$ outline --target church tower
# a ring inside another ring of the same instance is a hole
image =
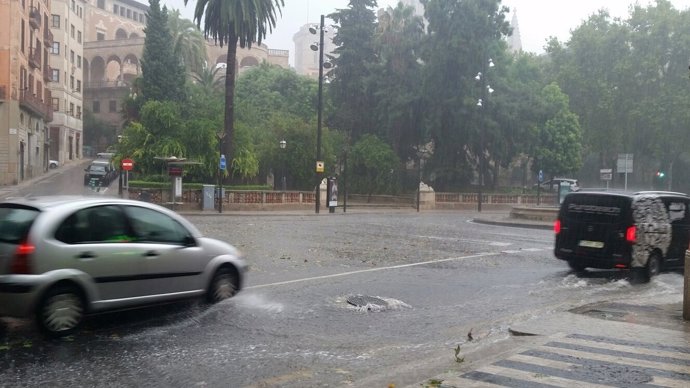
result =
[[[522,46],[519,27],[518,22],[517,14],[517,10],[513,8],[513,13],[510,25],[512,27],[513,31],[512,35],[508,39],[508,47],[512,53],[517,53],[522,51]]]

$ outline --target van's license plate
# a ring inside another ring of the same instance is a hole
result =
[[[604,247],[604,243],[599,241],[580,240],[579,245],[579,246],[591,248],[595,248],[600,249]]]

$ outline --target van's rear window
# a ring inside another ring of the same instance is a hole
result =
[[[630,209],[630,205],[631,201],[629,197],[610,195],[584,194],[572,194],[567,196],[562,206],[561,215],[567,219],[594,222],[619,222],[628,214],[626,209]]]
[[[40,212],[36,209],[28,207],[0,206],[0,242],[17,244],[25,240],[29,230],[33,222]]]

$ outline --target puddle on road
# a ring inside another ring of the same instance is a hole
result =
[[[347,309],[362,312],[380,312],[390,310],[397,310],[403,308],[412,308],[410,305],[402,301],[396,299],[378,296],[370,296],[358,294],[354,295],[350,295],[339,297],[335,300],[339,304],[345,305]]]

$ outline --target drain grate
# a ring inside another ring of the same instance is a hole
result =
[[[384,309],[388,307],[388,303],[384,300],[380,298],[371,296],[361,295],[355,295],[347,297],[347,302],[352,305],[359,308],[365,308],[369,310],[375,309],[376,310],[380,310]]]

